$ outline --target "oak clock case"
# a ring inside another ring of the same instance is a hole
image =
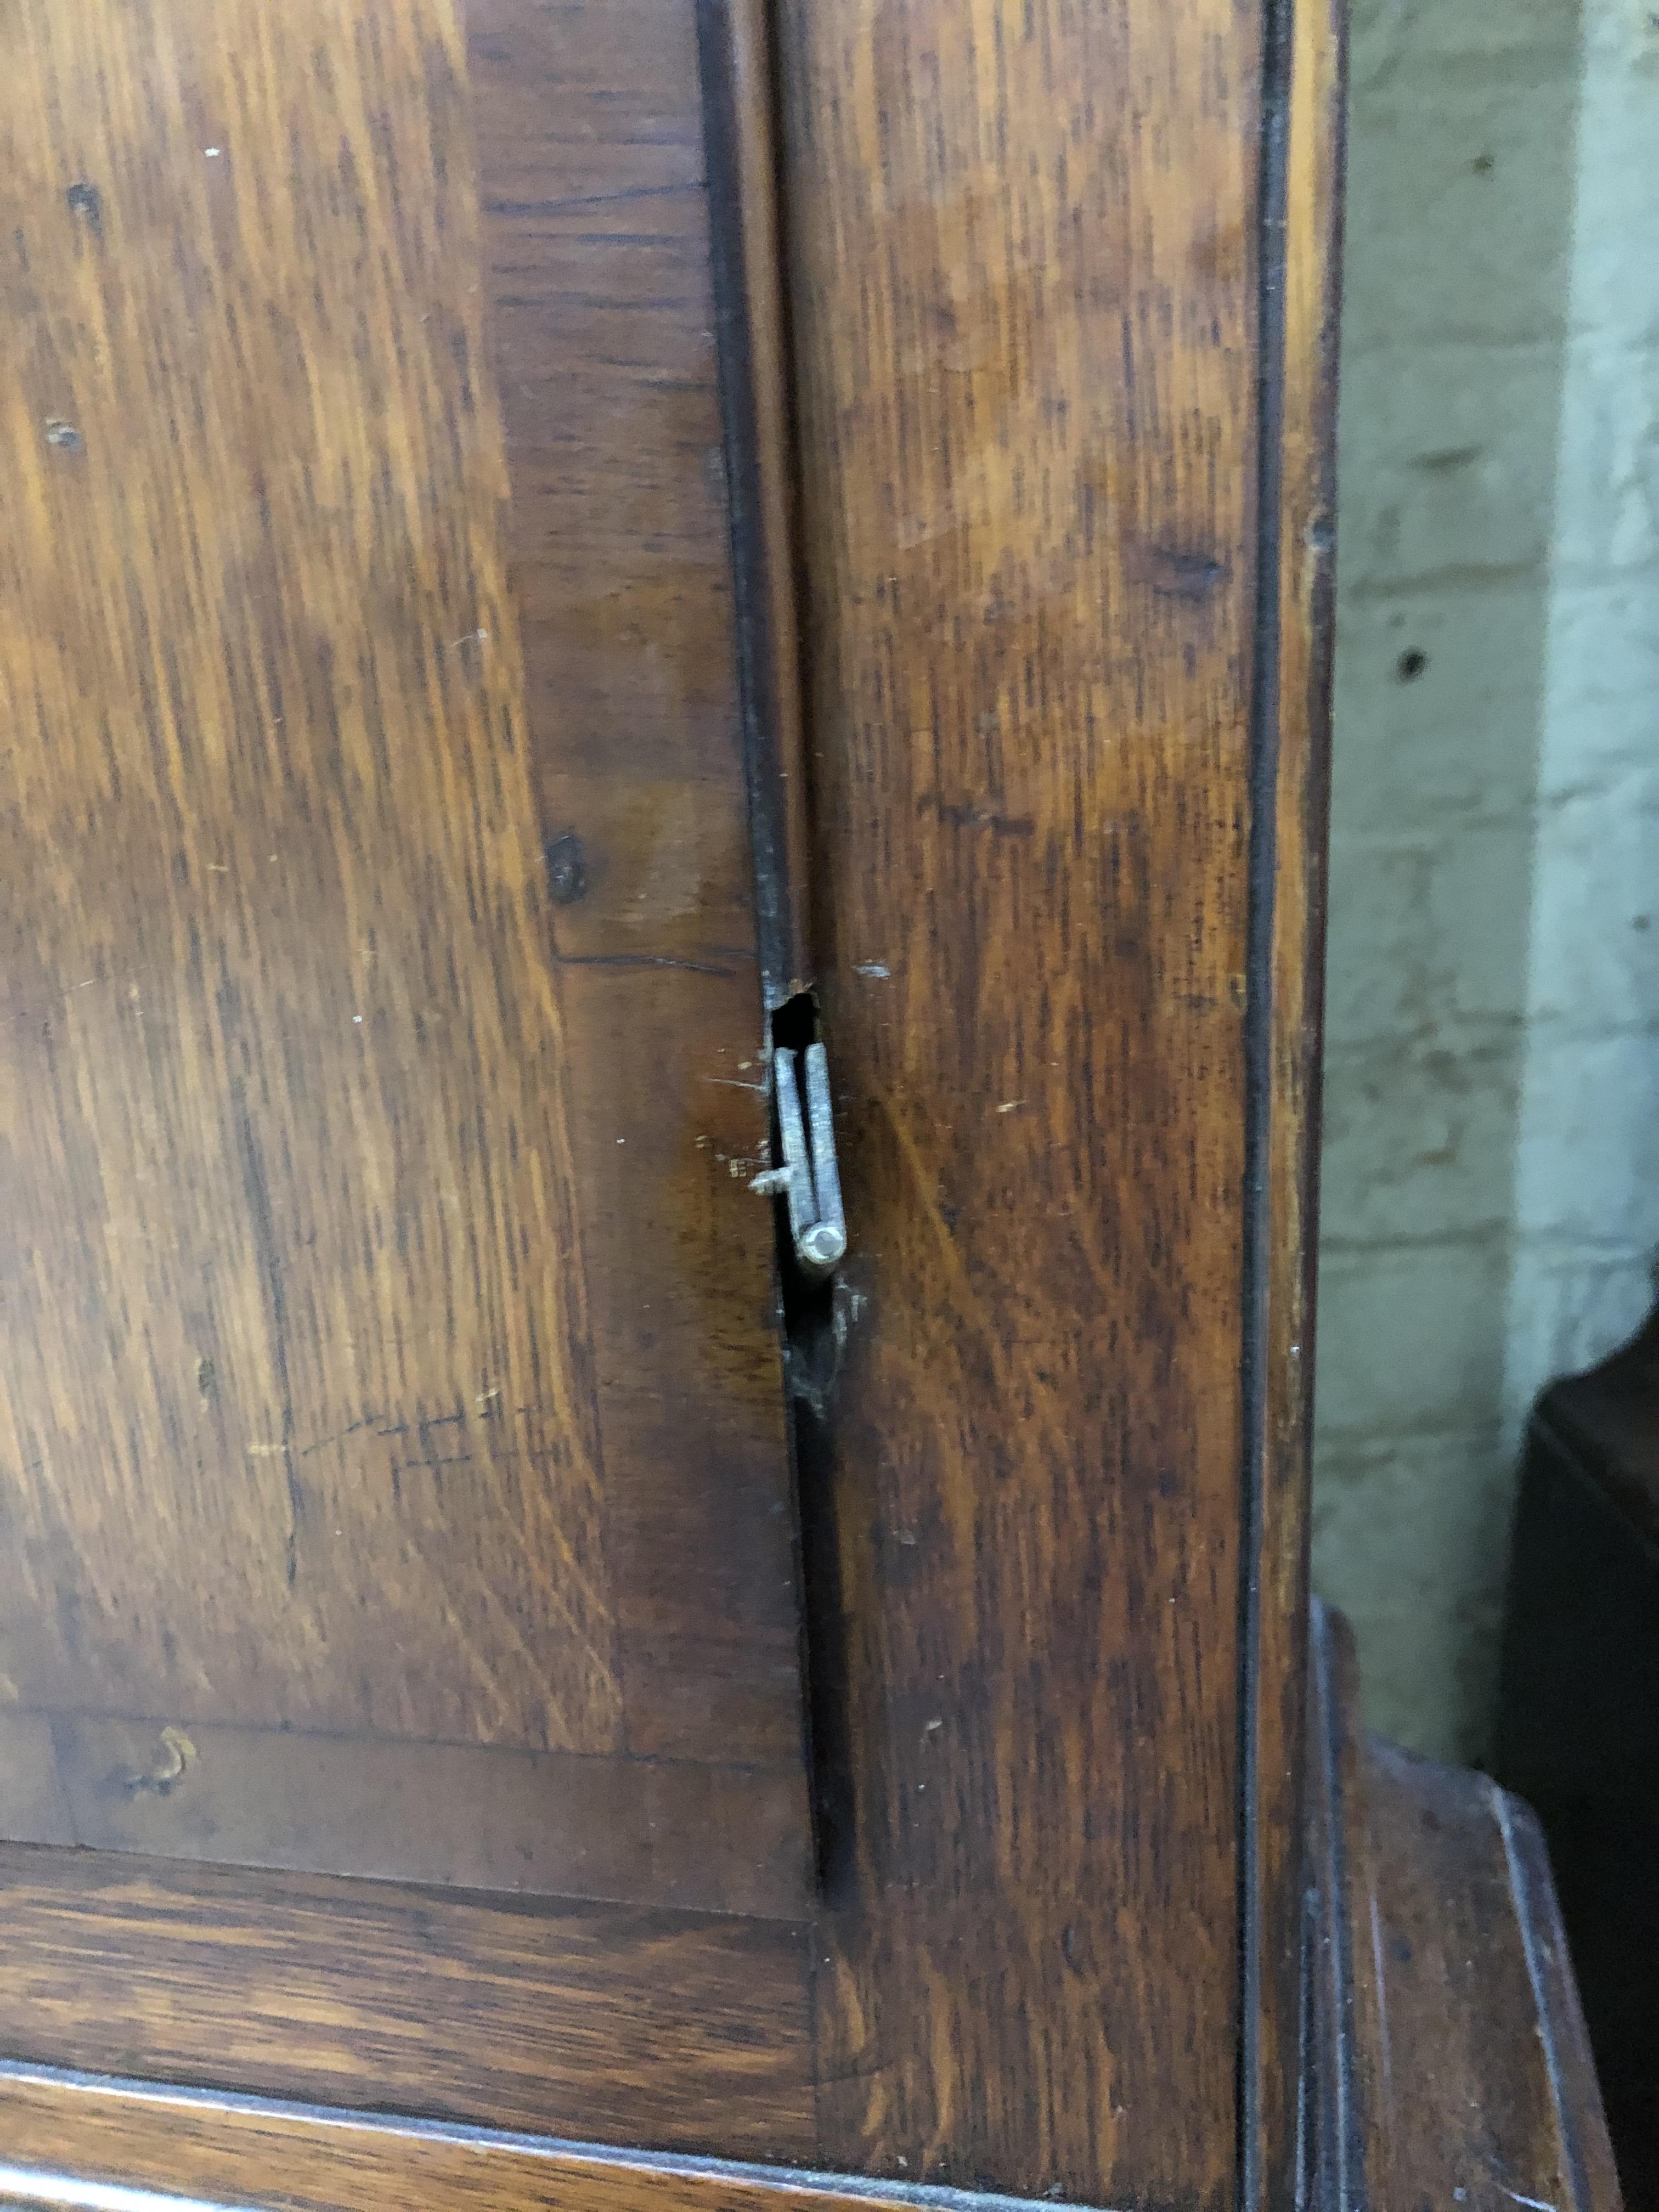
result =
[[[1340,26],[1315,0],[781,0],[771,15],[732,0],[18,0],[3,21],[0,253],[0,2201],[301,2205],[915,2203],[916,2187],[1191,2212],[1368,2199],[1410,2166],[1370,2028],[1391,2002],[1469,2026],[1459,2073],[1422,2037],[1388,2076],[1439,2184],[1470,2161],[1437,2118],[1482,2081],[1509,2186],[1559,2207],[1604,2196],[1592,2078],[1572,2069],[1571,1977],[1540,1966],[1553,1904],[1509,1811],[1451,1796],[1432,1869],[1400,1776],[1357,1746],[1339,1630],[1307,1625],[1306,1462],[1332,489]],[[1379,1996],[1356,1930],[1398,1926],[1424,1966]],[[1475,1897],[1502,1972],[1447,1995]],[[1490,2003],[1528,1991],[1555,2069],[1529,2019],[1480,2057]]]

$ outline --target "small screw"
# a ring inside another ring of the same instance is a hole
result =
[[[800,1237],[798,1249],[802,1260],[812,1267],[827,1271],[836,1266],[845,1255],[847,1245],[846,1231],[827,1222],[820,1222],[809,1227]]]
[[[54,449],[67,452],[79,451],[83,442],[80,432],[71,423],[58,418],[48,418],[45,427],[46,441]]]
[[[580,836],[569,830],[548,840],[544,848],[550,894],[556,902],[565,906],[579,902],[589,888],[584,843]]]

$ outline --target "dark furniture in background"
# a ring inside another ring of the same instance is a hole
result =
[[[1595,1370],[1556,1382],[1540,1395],[1528,1425],[1510,1568],[1495,1765],[1498,1777],[1535,1806],[1547,1836],[1627,2204],[1636,2212],[1659,2208],[1659,1313],[1625,1346]]]

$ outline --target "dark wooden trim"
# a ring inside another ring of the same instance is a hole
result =
[[[1255,591],[1251,665],[1243,1117],[1243,1203],[1239,1238],[1241,1266],[1240,1395],[1243,1450],[1240,1486],[1239,1620],[1237,1653],[1238,1986],[1237,2187],[1240,2212],[1257,2212],[1263,2190],[1263,1942],[1261,1853],[1272,1841],[1263,1834],[1259,1796],[1267,1430],[1268,1284],[1274,1258],[1267,1156],[1272,1138],[1275,893],[1278,865],[1283,498],[1289,105],[1291,58],[1288,0],[1267,0],[1260,10],[1260,167],[1255,211]]]
[[[1241,1808],[1249,1840],[1242,1856],[1241,2203],[1250,2212],[1289,2202],[1296,2163],[1296,2081],[1303,2039],[1296,1948],[1287,1940],[1303,1896],[1304,1782],[1308,1735],[1309,1492],[1316,1273],[1320,1072],[1335,537],[1336,368],[1340,270],[1346,10],[1338,0],[1279,0],[1270,27],[1262,240],[1262,453],[1263,573],[1273,562],[1277,585],[1263,596],[1262,643],[1273,650],[1272,680],[1258,692],[1256,805],[1272,817],[1271,852],[1259,854],[1257,925],[1264,970],[1253,978],[1252,1020],[1258,1022],[1261,1212],[1258,1280],[1247,1293],[1247,1340],[1259,1347],[1259,1422],[1251,1425],[1250,1533],[1240,1704],[1248,1740]]]
[[[769,17],[763,0],[696,0],[704,100],[708,193],[732,547],[741,708],[748,783],[763,988],[770,1010],[811,987],[809,780],[802,723],[793,533],[794,471],[779,222],[775,110]]]

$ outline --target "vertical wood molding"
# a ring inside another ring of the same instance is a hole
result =
[[[822,959],[854,1249],[836,1325],[842,1370],[802,1453],[803,1508],[845,1684],[828,1813],[831,1893],[817,1975],[821,2130],[827,2163],[1082,2199],[1227,2203],[1239,2184],[1240,1644],[1245,1445],[1240,1364],[1255,529],[1261,11],[1206,0],[1118,6],[784,0],[781,45],[807,592],[805,650]]]
[[[1296,1929],[1301,1914],[1308,1668],[1308,1566],[1329,716],[1334,577],[1336,380],[1341,193],[1344,9],[1333,0],[1277,0],[1265,54],[1270,105],[1264,110],[1261,313],[1277,389],[1264,392],[1262,483],[1275,492],[1261,541],[1276,564],[1277,592],[1262,592],[1274,647],[1271,685],[1259,690],[1258,772],[1271,802],[1271,873],[1261,986],[1266,1126],[1261,1133],[1261,1407],[1249,1606],[1255,1625],[1244,1656],[1246,1724],[1253,1737],[1245,1778],[1244,1821],[1253,1832],[1242,1904],[1246,2015],[1241,2105],[1241,2197],[1249,2212],[1289,2203],[1294,2183],[1301,1995]]]
[[[738,659],[763,984],[769,1010],[811,986],[809,793],[801,710],[790,392],[779,221],[775,90],[764,0],[697,0],[698,35],[705,106],[709,212]]]

